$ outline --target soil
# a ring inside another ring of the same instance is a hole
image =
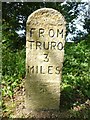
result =
[[[42,119],[49,120],[47,119],[51,120],[54,119],[52,120],[57,120],[61,119],[65,120],[67,118],[72,118],[76,116],[75,112],[76,114],[78,111],[80,115],[78,116],[82,115],[84,119],[85,118],[86,118],[90,117],[88,115],[90,112],[90,108],[89,110],[90,104],[90,100],[88,100],[84,103],[79,106],[80,105],[76,106],[75,106],[67,110],[68,109],[62,109],[59,111],[33,111],[27,112],[27,110],[25,106],[25,93],[24,82],[26,81],[23,81],[21,85],[14,90],[14,94],[12,98],[6,97],[3,98],[4,104],[3,103],[2,119],[13,118],[25,118],[38,120],[39,119],[44,120]]]

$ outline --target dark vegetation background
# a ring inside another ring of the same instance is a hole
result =
[[[75,26],[73,25],[75,24],[73,20],[78,18],[77,17],[80,13],[81,10],[83,11],[83,10],[88,3],[84,3],[70,2],[63,5],[60,4],[62,3],[46,3],[42,2],[42,3],[37,2],[37,3],[30,2],[30,3],[15,2],[9,3],[11,2],[5,3],[3,1],[2,6],[2,56],[2,97],[8,96],[9,98],[13,98],[14,90],[17,86],[19,86],[25,77],[25,57],[26,59],[25,52],[25,46],[26,42],[25,33],[26,25],[26,21],[29,15],[34,11],[40,8],[47,7],[53,8],[61,12],[63,16],[64,16],[67,23],[66,28],[67,26],[67,32],[66,36],[69,33],[74,34],[76,30]],[[86,29],[87,33],[82,32],[78,31],[76,37],[72,37],[74,38],[71,40],[75,42],[71,43],[66,42],[65,49],[65,57],[64,61],[62,77],[61,94],[61,108],[65,109],[69,109],[73,107],[73,106],[77,106],[82,104],[86,102],[86,101],[90,99],[90,89],[89,68],[90,54],[89,50],[90,46],[90,19],[87,13],[89,13],[89,9],[84,13],[83,24],[83,28]],[[90,112],[89,109],[79,106],[86,111],[82,112],[84,114],[76,112],[73,113],[76,117],[80,116],[83,118],[87,118]],[[3,111],[6,113],[7,109],[4,105],[4,100],[2,99],[3,106]],[[21,31],[19,30],[24,30],[23,34],[18,34],[17,31]],[[82,8],[82,9],[78,10],[78,8],[81,4]],[[71,27],[69,27],[70,22],[71,23]]]

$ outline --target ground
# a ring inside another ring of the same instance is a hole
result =
[[[4,100],[3,104],[2,119],[5,119],[6,117],[6,120],[9,118],[25,118],[37,120],[41,119],[41,120],[45,119],[46,120],[50,119],[49,120],[53,119],[54,120],[64,119],[63,120],[70,118],[77,118],[77,120],[80,120],[78,119],[82,120],[87,119],[89,120],[90,116],[90,100],[87,99],[84,103],[79,105],[70,107],[67,109],[66,110],[65,101],[66,102],[68,101],[63,98],[62,99],[63,102],[62,102],[61,109],[60,111],[30,111],[30,113],[27,113],[25,105],[25,92],[24,83],[25,81],[23,80],[22,84],[19,85],[21,86],[19,86],[14,90],[14,94],[12,98],[7,97],[3,97],[3,102]],[[67,104],[69,104],[68,102]]]

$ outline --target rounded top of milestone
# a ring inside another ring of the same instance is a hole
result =
[[[27,24],[30,24],[28,23],[32,20],[30,19],[35,19],[36,17],[36,19],[40,18],[41,20],[42,17],[49,18],[51,17],[51,19],[56,19],[54,20],[58,23],[56,24],[62,23],[64,26],[66,24],[65,20],[62,14],[58,11],[52,8],[41,8],[35,11],[31,14],[29,16],[27,20]],[[45,21],[46,21],[46,20],[45,19]]]

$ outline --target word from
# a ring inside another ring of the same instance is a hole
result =
[[[35,28],[31,28],[30,31],[30,37],[34,37],[32,36],[36,34],[34,33],[38,33],[38,37],[44,37],[46,33],[49,37],[53,37],[57,36],[57,38],[60,34],[61,35],[63,39],[64,36],[63,35],[63,28],[62,30],[56,29],[58,30],[50,29],[47,31],[44,30],[46,29],[40,28],[38,30]]]

